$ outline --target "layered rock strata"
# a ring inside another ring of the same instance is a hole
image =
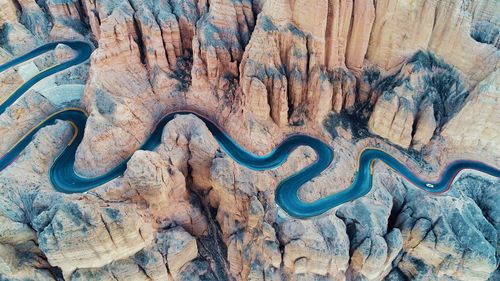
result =
[[[42,81],[0,117],[0,155],[27,130],[50,113],[67,106],[83,106],[90,114],[84,139],[77,152],[76,171],[85,176],[101,175],[131,155],[125,175],[84,194],[58,194],[49,183],[48,170],[72,136],[71,125],[62,121],[41,130],[16,161],[0,174],[0,280],[437,280],[497,280],[499,263],[498,180],[470,172],[457,179],[450,193],[434,197],[413,188],[382,164],[376,162],[372,189],[367,196],[339,206],[321,216],[305,220],[291,218],[274,203],[275,188],[279,182],[313,162],[316,156],[309,148],[298,148],[284,165],[272,171],[258,172],[242,167],[225,154],[202,121],[193,116],[178,116],[164,128],[161,145],[154,151],[136,151],[164,113],[179,109],[197,109],[219,124],[244,147],[253,152],[267,153],[288,134],[303,133],[321,138],[335,149],[334,164],[298,192],[302,200],[311,201],[348,187],[357,167],[356,156],[363,147],[374,146],[388,151],[423,176],[433,178],[450,160],[467,157],[499,166],[498,148],[498,14],[498,0],[450,1],[416,1],[386,0],[373,1],[237,0],[46,0],[0,1],[0,62],[4,62],[49,41],[64,39],[90,40],[96,47],[90,62]],[[67,47],[61,45],[53,52],[0,75],[0,100],[32,75],[73,55]]]
[[[238,165],[218,149],[216,142],[200,120],[192,116],[181,116],[166,125],[162,143],[157,152],[136,152],[124,177],[83,195],[65,195],[53,191],[44,175],[59,149],[70,136],[70,125],[62,123],[43,129],[19,160],[0,175],[3,195],[1,242],[3,248],[1,274],[8,276],[44,276],[55,279],[58,275],[52,266],[59,266],[67,280],[106,280],[112,277],[120,281],[132,276],[138,280],[191,280],[199,278],[249,280],[311,278],[332,280],[361,278],[367,280],[411,278],[416,277],[421,279],[446,278],[457,280],[486,280],[497,266],[496,251],[498,224],[494,220],[496,189],[499,182],[468,175],[459,179],[455,191],[443,197],[431,197],[408,186],[382,165],[377,165],[373,191],[365,197],[346,204],[320,217],[304,220],[289,218],[273,204],[274,184],[305,163],[299,164],[305,150],[291,156],[291,160],[299,166],[286,166],[274,172],[252,172]],[[19,180],[15,174],[20,170],[29,171],[30,176]],[[33,257],[16,263],[18,255]],[[67,137],[61,139],[53,136],[61,134]]]
[[[368,1],[329,1],[296,1],[292,3],[288,1],[267,1],[264,7],[240,67],[241,74],[240,81],[246,106],[258,119],[263,120],[270,118],[279,126],[302,123],[305,117],[315,120],[322,120],[331,109],[338,112],[344,109],[352,109],[356,100],[355,93],[356,79],[347,66],[355,73],[360,72],[368,45],[370,30],[374,17],[374,8]],[[355,28],[349,28],[355,24]]]
[[[440,129],[453,115],[461,109],[468,94],[468,85],[464,83],[459,73],[451,66],[429,53],[418,52],[406,62],[399,72],[380,81],[371,94],[370,102],[374,104],[368,123],[368,127],[371,132],[387,139],[396,144],[406,147],[411,145],[416,149],[420,149],[427,144],[434,135],[435,131]]]

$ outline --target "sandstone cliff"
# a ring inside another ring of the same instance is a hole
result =
[[[51,189],[45,175],[51,160],[69,136],[69,126],[63,122],[42,130],[21,158],[1,174],[2,195],[2,248],[2,275],[55,278],[58,274],[52,266],[61,267],[63,276],[71,280],[126,280],[132,276],[138,280],[242,279],[272,280],[301,278],[354,279],[376,280],[385,276],[391,280],[398,280],[404,276],[424,279],[444,277],[459,280],[485,280],[497,265],[495,248],[499,224],[494,221],[498,182],[469,175],[461,178],[454,192],[444,197],[431,197],[406,185],[382,166],[378,165],[373,191],[366,197],[344,205],[322,216],[308,220],[290,219],[273,202],[273,185],[294,169],[260,173],[242,168],[218,149],[215,141],[201,121],[190,115],[175,119],[165,127],[163,141],[157,152],[137,152],[132,159],[124,177],[83,195],[63,195]],[[293,163],[304,157],[305,151],[291,156]],[[31,175],[20,180],[16,175],[21,169]],[[29,258],[18,261],[16,257],[21,255]],[[62,133],[66,138],[53,137]]]
[[[76,155],[75,171],[85,176],[102,175],[130,156],[125,175],[83,194],[61,194],[52,189],[47,175],[52,162],[71,139],[72,127],[65,121],[42,129],[14,163],[0,173],[0,280],[427,280],[498,280],[500,224],[498,220],[499,180],[470,172],[460,176],[449,193],[434,197],[413,188],[383,164],[376,164],[372,191],[366,196],[338,207],[321,216],[305,220],[290,217],[274,203],[275,188],[280,181],[313,162],[316,156],[309,148],[298,148],[284,165],[272,171],[255,172],[237,164],[219,146],[204,123],[194,116],[178,116],[164,127],[160,146],[154,151],[137,151],[163,114],[180,109],[195,109],[218,123],[243,147],[258,154],[267,153],[289,134],[302,133],[318,137],[335,148],[334,164],[298,192],[302,200],[311,201],[348,187],[354,175],[358,153],[367,146],[384,148],[424,177],[436,178],[441,168],[456,158],[469,158],[500,166],[498,76],[500,31],[499,2],[495,0],[346,0],[45,0],[0,0],[0,64],[49,41],[74,39],[91,41],[95,48],[90,61],[43,80],[0,116],[0,156],[35,124],[53,112],[70,106],[83,107],[90,113],[83,141]],[[74,55],[62,44],[56,50],[0,74],[0,101],[37,73]]]
[[[454,68],[440,60],[430,53],[418,52],[406,62],[399,72],[382,80],[372,91],[370,102],[374,104],[368,123],[370,131],[393,142],[407,148],[411,144],[414,148],[419,149],[428,143],[436,131],[459,111],[468,95],[467,86]]]
[[[500,96],[499,71],[497,70],[484,80],[477,85],[471,93],[462,110],[447,124],[443,130],[442,135],[449,143],[450,147],[459,147],[464,148],[471,152],[483,150],[492,152],[498,157],[498,148],[500,144],[498,134],[498,123],[494,120],[500,120],[500,109],[498,104],[498,100]]]
[[[329,111],[334,110],[339,113],[342,109],[352,109],[356,100],[355,93],[356,81],[348,66],[358,73],[363,66],[363,59],[367,50],[370,28],[374,18],[374,8],[368,1],[331,1],[327,2],[323,1],[267,1],[260,16],[241,65],[241,82],[246,108],[253,112],[256,118],[263,120],[270,118],[280,127],[291,123],[302,123],[305,116],[315,120],[322,120]],[[356,24],[357,28],[350,29],[351,24]]]

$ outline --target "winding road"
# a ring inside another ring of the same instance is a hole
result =
[[[461,160],[453,162],[444,168],[439,179],[431,182],[422,179],[413,173],[403,164],[386,152],[376,149],[365,149],[359,156],[358,170],[352,184],[340,192],[322,198],[312,202],[304,202],[298,196],[298,192],[301,186],[323,172],[332,162],[334,153],[333,148],[318,139],[305,135],[294,135],[287,138],[271,152],[264,156],[257,156],[243,149],[214,123],[200,114],[190,111],[176,111],[163,117],[140,150],[153,150],[160,144],[163,127],[178,114],[193,114],[204,121],[208,128],[225,152],[240,164],[254,170],[269,170],[280,166],[286,161],[291,152],[299,146],[309,146],[316,152],[317,158],[315,162],[298,172],[280,182],[276,189],[275,196],[276,203],[291,216],[301,218],[307,218],[319,215],[341,204],[364,196],[371,190],[373,177],[372,164],[377,160],[382,161],[417,187],[430,193],[441,193],[448,190],[457,174],[464,169],[473,169],[500,178],[500,170],[481,162],[466,160]],[[51,115],[41,122],[25,135],[4,155],[0,159],[0,172],[10,165],[29,143],[41,128],[55,123],[56,120],[67,120],[74,128],[73,137],[67,147],[55,161],[52,166],[49,173],[50,180],[56,190],[65,193],[77,193],[87,191],[122,175],[125,171],[128,158],[111,171],[101,176],[93,178],[85,178],[78,175],[74,169],[75,156],[77,148],[83,139],[87,116],[86,112],[77,108],[68,108]],[[90,44],[80,41],[61,41],[44,45],[26,54],[16,58],[0,66],[0,73],[8,69],[44,53],[53,50],[59,44],[64,44],[72,48],[77,53],[72,59],[43,71],[24,83],[0,104],[0,115],[31,87],[43,78],[84,62],[90,58],[93,48]]]

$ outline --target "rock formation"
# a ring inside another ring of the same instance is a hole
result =
[[[491,46],[477,42],[470,36],[471,23],[475,18],[488,19],[495,18],[486,7],[495,10],[499,5],[493,1],[415,1],[403,4],[397,0],[377,1],[375,8],[376,14],[367,55],[368,60],[382,68],[388,70],[396,67],[408,57],[420,49],[428,49],[466,74],[471,81],[477,82],[483,79],[494,69],[498,67],[498,60],[490,62],[490,58],[498,56],[496,49]]]
[[[325,216],[306,220],[290,219],[274,206],[272,194],[275,182],[284,176],[281,172],[277,174],[252,172],[235,164],[229,157],[216,151],[215,141],[201,121],[194,117],[182,116],[165,126],[163,143],[157,152],[136,152],[124,177],[84,195],[65,195],[52,191],[44,175],[52,157],[57,154],[57,142],[48,147],[39,145],[30,147],[19,161],[2,173],[3,192],[17,196],[5,196],[3,206],[15,206],[22,202],[22,208],[3,209],[2,217],[8,222],[2,230],[2,242],[16,255],[38,255],[52,266],[62,267],[63,275],[75,280],[106,279],[108,275],[121,280],[130,276],[137,276],[138,280],[172,278],[176,280],[190,280],[194,276],[232,276],[237,279],[276,279],[281,274],[290,277],[341,279],[345,276],[356,276],[372,280],[385,276],[446,276],[462,280],[483,280],[496,268],[495,247],[498,224],[490,221],[496,205],[487,202],[495,199],[495,182],[467,176],[460,180],[456,192],[444,197],[432,197],[406,186],[395,175],[387,176],[387,169],[379,165],[373,191],[366,197],[345,205]],[[62,123],[41,131],[34,143],[47,142],[54,129],[69,131],[67,125]],[[32,176],[23,180],[23,185],[17,188],[16,170],[32,170]],[[187,191],[184,172],[191,171],[193,191]],[[39,269],[30,268],[14,274],[41,274]],[[21,266],[33,266],[29,262],[23,265],[11,264],[6,268],[14,273]],[[39,244],[28,249],[24,244],[35,236]],[[169,211],[168,206],[182,207],[186,212]],[[199,206],[205,205],[216,210],[214,215]],[[432,228],[436,241],[425,235]],[[417,268],[413,264],[425,264],[425,270]],[[441,259],[446,259],[447,266],[443,268]],[[471,245],[468,241],[485,241]],[[50,149],[41,153],[40,148]]]
[[[82,7],[78,0],[47,0],[45,4],[48,10],[48,14],[52,20],[52,28],[50,32],[50,36],[55,39],[82,39],[85,32],[85,23],[82,17]]]
[[[65,107],[79,107],[83,91],[83,84],[86,78],[87,66],[84,64],[55,75],[38,83],[15,104],[8,108],[5,113],[0,116],[0,133],[2,136],[2,141],[0,144],[0,154],[4,153],[22,137],[36,125],[43,120],[49,115],[58,111]],[[44,55],[30,62],[24,63],[10,71],[1,74],[7,81],[3,82],[2,86],[2,90],[5,95],[2,101],[6,98],[23,83],[42,71],[58,63],[65,61],[73,55],[70,48],[64,45],[60,45],[52,52]]]
[[[352,108],[355,102],[355,77],[345,66],[352,67],[353,71],[359,72],[367,49],[370,27],[373,21],[373,8],[366,0],[363,4],[359,1],[353,5],[353,1],[294,1],[267,1],[260,16],[241,65],[241,74],[240,81],[243,91],[243,97],[248,109],[259,119],[264,120],[271,118],[279,127],[291,123],[301,123],[304,115],[314,120],[322,120],[331,109],[337,112]],[[350,31],[351,22],[359,23],[359,27]]]
[[[212,119],[244,148],[260,155],[268,152],[288,135],[298,133],[314,136],[333,146],[335,153],[332,165],[298,192],[301,200],[312,201],[343,189],[351,183],[358,164],[356,157],[364,147],[377,147],[390,152],[424,178],[436,178],[444,165],[458,158],[475,159],[499,167],[499,29],[499,2],[495,0],[365,0],[81,0],[0,0],[0,64],[47,42],[74,39],[89,41],[96,47],[89,61],[40,81],[0,116],[0,157],[30,129],[52,113],[67,107],[83,107],[89,114],[84,138],[76,154],[75,171],[84,176],[99,176],[129,158],[124,175],[82,194],[61,194],[51,186],[48,175],[52,163],[72,138],[72,126],[63,120],[40,130],[19,157],[0,174],[0,280],[498,280],[500,223],[499,216],[500,180],[470,171],[459,176],[449,193],[434,197],[416,189],[382,163],[375,163],[372,190],[365,196],[307,220],[290,217],[275,204],[275,188],[279,182],[315,161],[313,150],[302,147],[291,153],[286,163],[271,171],[253,171],[238,164],[223,151],[204,123],[193,115],[177,116],[164,127],[160,145],[153,151],[138,150],[165,113],[190,108]],[[34,75],[75,55],[71,49],[62,43],[55,50],[0,73],[0,102]]]
[[[492,152],[498,157],[498,150],[494,148],[500,146],[498,134],[499,130],[498,123],[494,121],[499,119],[500,109],[498,103],[500,87],[499,82],[499,71],[497,70],[484,80],[477,85],[471,93],[462,110],[443,128],[442,136],[449,141],[450,147],[458,147],[465,148],[471,152],[480,150]]]
[[[468,95],[467,87],[455,69],[429,53],[418,52],[403,66],[399,72],[382,80],[372,92],[370,99],[375,104],[368,123],[370,131],[404,147],[408,147],[411,143],[414,148],[419,149],[428,143],[433,136],[435,131],[439,128],[463,106],[464,101]]]

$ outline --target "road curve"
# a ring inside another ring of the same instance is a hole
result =
[[[18,99],[30,88],[42,79],[88,60],[92,52],[93,48],[89,43],[81,41],[60,41],[46,44],[39,47],[24,55],[18,57],[4,64],[0,65],[0,73],[8,69],[38,56],[42,54],[55,49],[58,44],[64,44],[76,51],[76,56],[63,63],[56,65],[45,70],[36,75],[21,85],[2,102],[0,98],[0,115],[11,105]]]
[[[267,170],[275,168],[284,163],[292,151],[299,146],[310,146],[317,155],[316,161],[302,170],[280,182],[275,193],[276,203],[291,216],[301,218],[307,218],[319,215],[339,205],[366,195],[371,190],[373,177],[372,165],[376,161],[382,161],[417,187],[430,193],[441,193],[448,190],[457,174],[464,169],[473,169],[500,178],[500,170],[481,162],[466,160],[461,160],[453,162],[444,168],[439,179],[432,182],[423,180],[413,173],[403,164],[389,154],[379,149],[365,149],[359,156],[358,168],[353,183],[348,187],[340,192],[333,194],[312,202],[303,202],[298,196],[298,191],[302,185],[319,175],[332,163],[334,152],[332,148],[320,140],[306,135],[293,135],[287,138],[271,152],[264,156],[257,156],[243,149],[214,123],[202,115],[191,111],[176,111],[163,117],[149,137],[140,149],[145,150],[153,150],[160,144],[163,127],[177,115],[193,114],[205,122],[208,128],[225,152],[241,165],[254,170]],[[101,176],[93,178],[84,178],[75,173],[74,168],[76,150],[83,138],[87,115],[83,110],[75,108],[68,108],[49,116],[29,132],[0,159],[0,171],[9,165],[22,151],[29,143],[38,130],[59,120],[65,120],[70,122],[74,129],[73,137],[67,147],[55,161],[50,169],[49,176],[54,188],[60,192],[69,193],[85,192],[124,174],[128,158],[111,171]],[[64,41],[47,44],[0,66],[0,72],[55,48],[60,43],[68,45],[77,52],[75,57],[40,73],[21,86],[0,105],[0,114],[4,112],[7,107],[11,105],[34,84],[43,78],[85,61],[89,58],[92,51],[92,46],[85,42],[77,41]]]

